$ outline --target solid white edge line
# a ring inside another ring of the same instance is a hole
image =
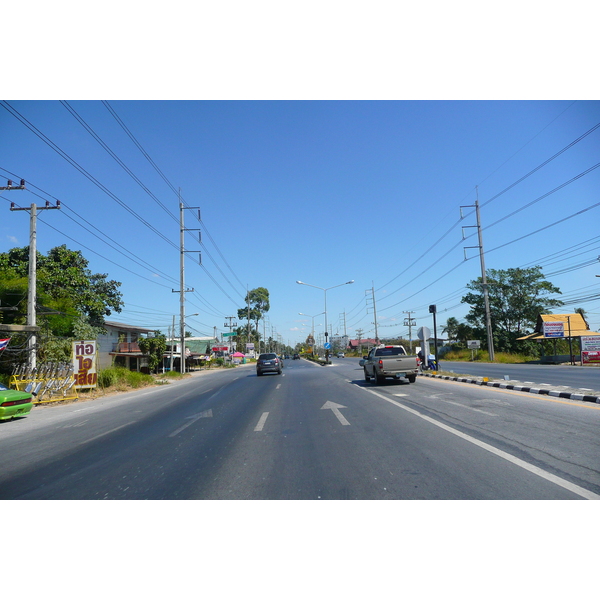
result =
[[[356,386],[386,401],[391,403],[416,416],[485,450],[549,481],[586,499],[593,500],[599,500],[600,496],[588,490],[559,477],[545,471],[518,458],[508,453],[498,449],[488,444],[461,432],[402,404],[375,391],[361,386]]]
[[[261,416],[258,423],[254,429],[255,433],[256,432],[262,431],[269,414],[269,412],[264,412]]]

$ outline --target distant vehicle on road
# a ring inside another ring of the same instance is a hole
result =
[[[416,355],[408,355],[403,346],[400,345],[376,346],[361,361],[364,371],[365,381],[373,380],[373,383],[380,384],[387,378],[392,378],[397,379],[404,378],[410,383],[415,383],[418,370],[418,359]]]
[[[294,360],[299,359],[300,359],[300,357],[298,353],[295,353],[293,356],[293,358]]]
[[[267,372],[274,372],[278,374],[282,374],[283,365],[283,361],[274,353],[264,353],[259,355],[258,359],[256,364],[257,376],[261,376]]]
[[[344,358],[345,356],[346,355],[342,352],[338,352],[337,354],[337,358]]]

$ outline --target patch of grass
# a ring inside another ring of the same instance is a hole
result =
[[[151,375],[134,371],[128,371],[128,374],[126,378],[126,383],[131,387],[135,389],[149,385],[154,384],[154,379]]]
[[[462,350],[453,350],[446,353],[440,359],[450,361],[483,362],[491,362],[488,351],[484,350],[473,351],[466,349]],[[526,363],[532,361],[538,360],[538,357],[531,356],[523,354],[515,354],[500,352],[495,352],[495,358],[493,362],[505,364],[513,364]]]
[[[178,371],[167,371],[161,374],[161,378],[166,379],[181,379],[185,376]]]
[[[154,378],[150,375],[129,370],[122,367],[113,367],[100,370],[98,374],[98,387],[104,390],[114,387],[121,391],[131,388],[135,389],[154,384]]]

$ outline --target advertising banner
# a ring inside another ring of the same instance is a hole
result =
[[[90,341],[85,341],[73,342],[72,347],[74,388],[93,388],[97,387],[97,357],[96,353],[97,347],[97,343],[95,339]]]
[[[543,332],[545,338],[564,338],[564,322],[561,321],[557,322],[543,322]]]
[[[581,361],[582,365],[589,364],[600,364],[600,336],[581,336]]]

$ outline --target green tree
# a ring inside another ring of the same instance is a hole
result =
[[[552,295],[561,293],[559,288],[544,279],[540,265],[526,269],[512,268],[505,270],[490,269],[486,271],[492,328],[494,339],[494,346],[498,351],[511,352],[524,349],[516,339],[526,334],[535,325],[538,314],[548,313],[552,308],[560,306],[564,303]],[[466,287],[472,291],[466,294],[461,301],[472,308],[466,315],[466,321],[475,328],[485,330],[485,306],[481,277],[468,283]],[[484,335],[482,342],[486,340]]]
[[[96,327],[103,327],[104,317],[110,315],[112,311],[120,312],[123,306],[122,295],[119,291],[121,283],[107,278],[107,274],[92,273],[88,266],[88,262],[80,252],[67,249],[66,244],[51,249],[47,256],[37,253],[37,276],[36,303],[49,310],[40,310],[40,321],[44,321],[44,312],[53,313],[52,318],[46,319],[46,326],[57,335],[72,335],[76,318],[80,315],[84,316],[89,324]],[[27,299],[26,294],[29,266],[29,247],[11,249],[6,253],[0,253],[0,279],[3,283],[0,287],[0,301],[5,304],[16,306],[20,309],[12,322],[21,323],[25,321]]]
[[[467,345],[467,341],[473,339],[478,339],[474,330],[468,325],[464,323],[459,323],[456,329],[456,338],[458,342],[466,347]],[[484,333],[485,336],[485,330]]]
[[[155,331],[153,337],[139,338],[138,343],[141,351],[148,356],[148,365],[151,372],[156,372],[157,367],[162,361],[167,346],[165,335],[159,331]]]
[[[270,310],[269,291],[263,287],[258,287],[248,292],[245,298],[246,307],[237,310],[239,320],[246,319],[254,322],[255,330],[258,331],[259,327],[259,322],[264,315]]]
[[[458,327],[460,323],[455,317],[449,317],[446,322],[446,325],[442,329],[442,333],[447,335],[449,340],[457,340],[457,333]]]

